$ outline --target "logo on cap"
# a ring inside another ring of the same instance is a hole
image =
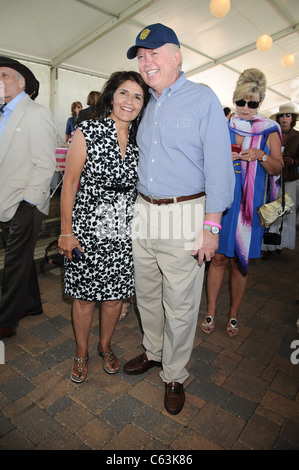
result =
[[[141,40],[145,40],[151,31],[149,30],[151,29],[146,29],[148,28],[144,29],[141,33],[139,37]]]

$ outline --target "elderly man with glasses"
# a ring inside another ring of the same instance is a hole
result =
[[[56,126],[51,112],[46,108],[34,102],[38,95],[39,83],[30,69],[16,60],[6,57],[0,57],[0,79],[4,92],[4,104],[0,109],[0,225],[5,248],[5,262],[3,276],[2,296],[0,304],[0,339],[14,335],[18,321],[26,315],[37,315],[43,312],[34,258],[34,249],[43,218],[48,213],[50,197],[50,185],[55,168]]]

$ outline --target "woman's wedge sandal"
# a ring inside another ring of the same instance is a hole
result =
[[[72,370],[70,373],[70,379],[74,382],[79,384],[85,381],[87,376],[87,369],[85,376],[82,375],[83,369],[83,363],[88,361],[88,356],[84,357],[74,357],[74,361],[77,362],[77,370],[79,374],[79,376],[74,375]]]
[[[206,315],[205,320],[201,325],[201,328],[204,333],[208,335],[209,335],[212,333],[215,326],[214,319],[212,316],[207,316]]]
[[[239,332],[239,328],[237,327],[238,321],[236,318],[231,318],[230,320],[229,318],[229,323],[226,330],[227,334],[229,337],[233,337],[237,336]]]

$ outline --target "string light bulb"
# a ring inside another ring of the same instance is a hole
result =
[[[230,0],[211,0],[210,5],[210,10],[213,16],[220,18],[224,16],[229,12],[230,8],[231,5]]]
[[[284,67],[289,67],[293,65],[295,61],[295,59],[294,55],[290,54],[287,54],[283,56],[281,60],[281,65]]]
[[[263,35],[259,37],[256,43],[257,49],[263,52],[267,51],[268,50],[272,47],[273,42],[272,37],[266,34],[263,34]]]

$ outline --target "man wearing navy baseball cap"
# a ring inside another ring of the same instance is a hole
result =
[[[192,350],[197,323],[205,268],[204,259],[210,261],[218,247],[221,213],[232,204],[235,180],[231,156],[231,146],[225,117],[219,100],[210,88],[187,80],[181,69],[182,59],[179,40],[173,29],[158,23],[145,27],[136,38],[135,44],[126,52],[129,59],[137,58],[141,75],[150,88],[151,97],[138,129],[137,142],[139,148],[138,195],[135,211],[133,242],[137,303],[143,326],[143,344],[145,352],[125,364],[124,371],[128,374],[140,374],[155,366],[163,367],[160,376],[165,384],[164,405],[169,414],[177,414],[182,410],[185,400],[183,383],[189,375],[186,369]]]
[[[170,28],[160,23],[158,23],[149,26],[143,29],[139,35],[137,36],[135,45],[130,48],[127,52],[128,59],[132,59],[136,57],[138,48],[156,49],[168,43],[175,44],[180,47],[179,41],[174,31]]]

